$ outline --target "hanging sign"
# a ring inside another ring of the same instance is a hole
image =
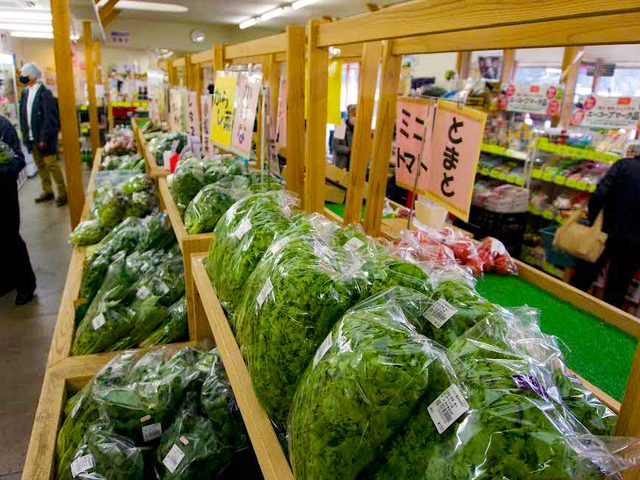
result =
[[[476,173],[487,114],[478,110],[467,107],[459,107],[454,103],[440,99],[438,102],[427,165],[427,189],[426,196],[445,207],[449,211],[464,221],[468,221]]]
[[[508,111],[555,116],[559,116],[563,91],[560,87],[553,85],[529,84],[511,84],[503,83],[502,90],[501,107]]]
[[[210,131],[210,139],[224,147],[230,147],[231,141],[233,123],[235,96],[237,81],[237,75],[229,72],[220,71],[216,72],[214,95],[213,93],[211,128]]]
[[[332,60],[329,65],[328,71],[327,94],[327,122],[337,126],[341,124],[342,120],[340,108],[341,89],[342,77],[342,68],[343,64],[342,60]]]
[[[250,157],[251,151],[253,133],[262,78],[262,73],[257,74],[241,75],[239,79],[237,88],[238,94],[233,123],[233,128],[231,146],[240,152],[246,157]]]
[[[197,100],[197,94],[194,92],[188,92],[186,98],[187,102],[186,111],[186,117],[187,131],[189,135],[194,136],[199,136],[200,130],[200,122],[198,105]]]
[[[169,123],[171,131],[174,132],[182,131],[182,95],[180,91],[175,89],[171,89],[169,94],[170,112]]]
[[[581,103],[575,107],[572,113],[571,120],[572,125],[596,128],[617,129],[636,129],[640,118],[640,99],[636,97],[613,97],[589,96],[581,99]]]
[[[286,133],[287,125],[287,82],[283,77],[280,84],[278,103],[276,133],[276,144],[277,148],[286,147],[287,131]]]
[[[212,104],[212,95],[206,94],[201,96],[201,134],[203,147],[205,155],[212,156],[213,154],[213,147],[210,137],[211,116]]]
[[[427,168],[427,159],[421,155],[421,146],[423,152],[429,152],[428,146],[430,140],[435,103],[433,100],[415,99],[401,97],[397,103],[396,132],[396,183],[412,192],[415,186],[417,191],[424,194],[426,192],[427,182],[426,174]],[[416,186],[416,176],[420,167],[420,175]]]

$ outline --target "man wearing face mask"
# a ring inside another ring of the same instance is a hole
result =
[[[349,169],[351,149],[355,124],[356,112],[356,105],[349,105],[347,108],[348,117],[347,118],[346,125],[342,125],[335,130],[333,141],[333,147],[335,158],[334,165],[340,168]]]
[[[33,155],[41,180],[43,192],[41,196],[35,199],[36,203],[50,201],[54,199],[51,177],[56,181],[58,193],[57,206],[67,205],[67,194],[63,175],[57,162],[58,156],[58,133],[60,128],[57,102],[51,91],[40,82],[41,72],[34,63],[28,63],[23,66],[20,72],[20,82],[26,86],[23,90],[20,102],[20,124],[26,146]]]

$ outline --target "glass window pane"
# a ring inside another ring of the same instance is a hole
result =
[[[561,69],[541,66],[535,66],[531,67],[523,66],[524,67],[518,66],[516,73],[516,83],[559,84],[561,73]]]

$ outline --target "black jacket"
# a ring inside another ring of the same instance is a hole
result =
[[[640,247],[640,157],[622,159],[616,162],[598,184],[597,189],[591,197],[589,203],[589,220],[593,223],[600,211],[604,210],[603,231],[609,234],[610,240],[626,244],[632,247]]]
[[[344,139],[339,139],[334,136],[333,138],[334,166],[345,169],[349,169],[350,163],[351,148],[353,141],[353,136],[354,128],[347,124],[346,127]]]
[[[42,141],[46,143],[46,148],[42,153],[44,156],[56,154],[58,150],[58,133],[60,129],[58,106],[57,101],[50,90],[42,84],[37,93],[33,106],[31,121],[31,125],[33,136],[33,141],[30,140],[28,120],[27,103],[29,89],[25,88],[22,93],[20,103],[20,123],[24,141],[30,152],[33,150],[33,146]]]
[[[19,138],[16,130],[7,118],[0,116],[0,142],[4,142],[11,148],[12,148],[15,154],[12,162],[8,164],[0,164],[0,188],[3,188],[7,185],[16,182],[19,173],[25,166],[25,160],[22,151]]]

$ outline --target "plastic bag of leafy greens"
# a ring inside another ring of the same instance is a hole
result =
[[[169,313],[168,309],[159,303],[159,297],[152,295],[143,300],[135,302],[131,305],[129,315],[132,319],[132,327],[129,333],[108,348],[108,351],[118,351],[134,347],[142,341],[169,317]]]
[[[137,174],[124,183],[121,188],[124,193],[128,195],[131,195],[137,192],[149,192],[153,191],[153,183],[151,179],[148,175],[144,174]]]
[[[185,212],[184,217],[185,226],[189,234],[195,234],[213,231],[217,223],[224,213],[237,201],[251,194],[248,180],[243,177],[235,176],[237,177],[226,177],[213,184],[206,185],[193,199],[189,204]]]
[[[289,448],[294,474],[297,479],[354,479],[376,457],[376,449],[392,438],[396,430],[412,417],[414,409],[424,395],[433,393],[438,395],[456,383],[455,375],[442,347],[418,334],[406,315],[404,299],[396,299],[391,293],[386,303],[371,302],[366,301],[348,311],[323,341],[310,362],[298,386],[289,419]]]
[[[112,431],[109,424],[98,423],[90,426],[81,443],[67,467],[63,469],[63,474],[59,480],[83,479],[88,480],[116,480],[123,479],[144,480],[144,463],[142,449],[136,447],[133,441],[126,437],[117,434]]]
[[[249,180],[250,184],[249,188],[256,193],[262,193],[272,191],[282,190],[283,187],[277,178],[273,177],[266,172],[262,171],[252,171],[242,175]]]
[[[119,168],[121,163],[121,158],[117,156],[111,155],[104,157],[101,164],[101,170],[114,170]]]
[[[139,160],[131,169],[132,171],[136,171],[141,173],[145,173],[146,169],[145,161],[143,160]]]
[[[119,168],[125,170],[131,170],[135,169],[139,162],[142,160],[140,155],[138,154],[133,154],[135,155],[131,155],[125,156],[122,160],[122,162]]]
[[[207,478],[214,478],[220,470],[231,461],[231,452],[225,446],[220,444],[217,433],[212,422],[199,414],[200,407],[199,394],[195,392],[189,392],[186,397],[172,424],[162,435],[157,451],[157,457],[161,478],[166,480],[175,479],[191,479],[202,478],[205,471]]]
[[[154,196],[146,192],[137,192],[132,194],[132,195],[127,206],[125,214],[128,216],[143,218],[151,209],[158,204],[157,203]]]
[[[99,419],[98,405],[93,398],[93,389],[95,385],[105,386],[123,385],[135,363],[135,352],[124,352],[114,358],[106,365],[77,393],[66,402],[64,411],[65,419],[56,439],[56,463],[58,471],[56,478],[62,477],[64,466],[70,463],[69,458],[74,454],[86,432],[88,426]]]
[[[220,443],[227,446],[232,453],[249,446],[249,441],[243,420],[220,356],[216,347],[213,351],[213,363],[202,387],[200,397],[202,408],[208,418],[212,421]]]
[[[84,246],[96,244],[107,234],[107,230],[102,225],[98,219],[88,219],[90,220],[85,220],[76,226],[70,237],[72,243],[78,246]]]
[[[102,197],[97,211],[97,215],[101,225],[106,228],[112,228],[122,221],[125,216],[129,201],[128,197],[121,191],[117,189],[112,189]]]
[[[164,323],[140,343],[140,347],[149,347],[176,342],[186,337],[188,329],[188,323],[186,301],[186,297],[184,296],[169,308],[169,316]]]
[[[224,214],[214,230],[214,239],[211,244],[206,263],[206,269],[218,296],[226,309],[234,313],[241,299],[244,284],[276,236],[281,234],[288,228],[291,209],[297,202],[295,198],[284,192],[275,192],[264,194],[256,194],[238,201]]]
[[[136,251],[146,251],[152,249],[165,249],[175,244],[176,240],[175,233],[171,224],[170,220],[166,214],[148,215],[143,221],[143,231]]]
[[[149,269],[133,286],[132,293],[135,298],[133,302],[143,301],[152,296],[157,296],[159,305],[168,307],[175,303],[185,292],[183,259],[181,255],[177,255],[168,258],[156,268]]]
[[[253,282],[247,283],[237,316],[242,322],[238,329],[239,339],[245,351],[256,394],[267,413],[277,425],[284,427],[293,396],[299,379],[316,350],[333,326],[354,302],[357,295],[350,275],[339,268],[350,266],[350,258],[338,256],[320,237],[309,235],[286,240],[277,252],[269,257],[265,255],[251,275]]]
[[[177,165],[170,184],[170,188],[172,196],[181,214],[183,214],[189,204],[204,186],[204,169],[201,161],[192,156],[187,156],[179,161]]]
[[[205,184],[209,184],[214,183],[223,178],[227,176],[227,172],[229,167],[225,165],[220,162],[212,161],[204,161],[205,169]]]
[[[12,163],[15,155],[15,153],[9,145],[4,142],[0,142],[0,164],[7,164]]]

